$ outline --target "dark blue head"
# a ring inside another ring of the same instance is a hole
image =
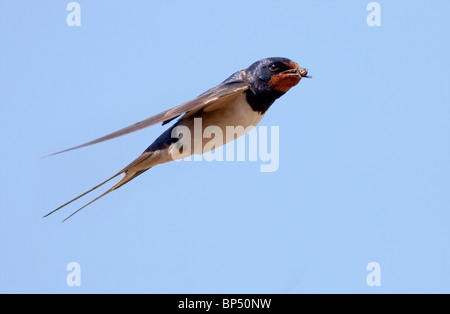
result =
[[[307,77],[308,70],[300,67],[297,63],[289,59],[280,57],[272,57],[263,59],[254,63],[245,70],[247,78],[250,84],[250,88],[247,93],[247,99],[254,109],[263,113],[267,110],[274,101],[288,91],[292,87],[298,84],[302,77]]]

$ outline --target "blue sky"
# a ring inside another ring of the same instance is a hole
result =
[[[0,1],[0,125],[1,147],[0,292],[77,293],[387,293],[450,292],[450,61],[450,1],[381,1],[381,26],[368,27],[366,1],[81,1],[81,27],[69,27],[66,23],[68,1]],[[179,162],[158,166],[61,224],[62,220],[83,201],[43,220],[42,215],[105,179],[133,160],[166,128],[157,126],[105,143],[45,159],[39,157],[95,138],[191,99],[259,59],[271,56],[289,57],[310,70],[313,79],[303,81],[275,103],[259,125],[280,127],[280,161],[278,172],[260,173],[258,162]],[[373,261],[381,266],[381,287],[368,287],[366,265]],[[71,287],[66,284],[67,266],[72,261],[81,266],[81,287]]]

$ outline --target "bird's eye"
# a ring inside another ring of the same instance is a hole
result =
[[[279,70],[279,67],[275,64],[271,64],[269,67],[269,68],[271,71],[275,71]]]

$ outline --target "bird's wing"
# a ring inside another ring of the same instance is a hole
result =
[[[109,134],[86,143],[70,148],[51,154],[46,157],[88,146],[119,137],[142,129],[162,122],[164,124],[180,116],[185,113],[196,111],[214,104],[218,101],[235,95],[248,89],[249,87],[244,71],[238,71],[223,82],[217,86],[207,91],[194,99],[150,117],[134,124]]]

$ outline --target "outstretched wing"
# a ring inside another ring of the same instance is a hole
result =
[[[228,97],[234,96],[238,93],[242,92],[249,88],[244,71],[238,71],[223,82],[217,86],[207,91],[194,99],[150,117],[134,124],[109,134],[86,143],[70,148],[45,156],[46,157],[77,149],[95,144],[122,136],[162,122],[164,124],[186,113],[193,112],[202,109]]]

